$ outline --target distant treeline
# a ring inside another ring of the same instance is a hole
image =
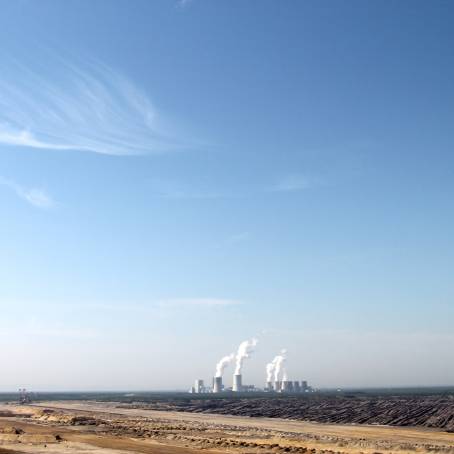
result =
[[[118,402],[125,403],[165,401],[198,401],[224,399],[234,400],[245,399],[271,398],[280,399],[287,398],[290,394],[279,394],[260,392],[236,393],[227,392],[218,394],[199,394],[195,395],[180,391],[151,391],[147,392],[117,391],[113,392],[28,392],[32,401],[84,400],[89,400],[105,402]],[[324,396],[339,397],[378,397],[403,396],[407,397],[414,396],[454,396],[454,386],[448,387],[392,388],[362,388],[337,390],[333,389],[322,389],[312,393],[292,394],[292,398],[305,400],[310,399],[319,399]],[[19,401],[19,393],[0,393],[0,402]]]

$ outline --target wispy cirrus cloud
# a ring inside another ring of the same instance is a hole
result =
[[[207,188],[199,185],[189,184],[177,181],[161,179],[154,179],[151,183],[153,195],[158,198],[181,200],[214,199],[236,199],[264,194],[277,193],[286,193],[302,191],[326,185],[326,181],[322,178],[300,174],[292,174],[276,180],[275,183],[267,186],[254,186],[244,185],[233,188],[220,188],[215,185]],[[245,236],[243,231],[240,240]]]
[[[241,232],[234,234],[227,238],[227,244],[232,245],[233,245],[244,242],[250,238],[250,233],[246,231],[242,232]]]
[[[11,317],[5,316],[4,321],[0,327],[0,338],[4,337],[11,339],[18,337],[24,338],[23,332],[26,338],[59,338],[80,340],[94,338],[98,336],[98,332],[88,328],[66,323],[62,321],[53,321],[45,320],[40,317],[31,317],[18,319],[15,315]]]
[[[176,4],[177,7],[181,9],[183,9],[189,6],[193,1],[194,0],[178,0]]]
[[[200,199],[216,199],[225,197],[224,194],[203,189],[195,188],[193,186],[170,180],[157,179],[151,182],[153,193],[156,197],[167,199],[191,199],[195,200]]]
[[[162,300],[158,302],[158,306],[162,308],[172,308],[177,307],[181,308],[188,307],[221,307],[232,306],[241,304],[241,302],[236,300],[225,299],[217,298],[176,298],[170,299]]]
[[[30,204],[38,208],[47,209],[52,208],[55,204],[52,198],[44,189],[40,188],[27,188],[13,181],[0,177],[0,184],[7,187],[16,193],[16,195]]]
[[[102,63],[83,64],[78,66],[62,61],[53,63],[52,71],[40,68],[34,70],[15,64],[9,64],[0,69],[0,144],[50,150],[77,150],[114,155],[125,155],[167,151],[181,146],[178,141],[163,132],[159,124],[156,110],[145,93],[132,84],[128,79]]]
[[[311,177],[301,174],[292,174],[294,175],[289,175],[279,180],[276,184],[271,187],[271,192],[292,192],[305,190],[319,185],[323,183],[319,178]]]

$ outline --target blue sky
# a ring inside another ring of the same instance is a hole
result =
[[[442,385],[454,383],[453,287],[453,176],[454,60],[452,51],[454,8],[449,2],[219,1],[29,1],[3,1],[0,19],[0,343],[0,389],[126,389],[187,388],[194,377],[211,377],[217,361],[253,335],[260,341],[245,367],[245,382],[263,383],[266,365],[283,347],[288,350],[287,368],[292,378],[308,379],[316,386]]]

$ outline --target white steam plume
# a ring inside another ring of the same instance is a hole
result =
[[[271,382],[274,373],[275,367],[275,365],[274,360],[266,365],[266,382]]]
[[[273,361],[274,365],[275,365],[274,370],[274,379],[275,381],[279,381],[279,376],[283,367],[283,365],[286,360],[286,355],[287,351],[283,348],[280,355],[276,356]]]
[[[258,340],[254,338],[253,339],[244,341],[240,344],[236,356],[236,362],[235,375],[241,374],[243,365],[244,359],[248,358],[253,351],[255,346],[258,344]]]
[[[215,377],[222,377],[224,371],[227,366],[232,362],[235,357],[234,353],[231,354],[224,357],[217,363],[216,368]]]
[[[281,350],[280,355],[275,356],[273,360],[269,363],[267,364],[266,368],[267,382],[268,382],[272,381],[273,377],[273,375],[275,375],[276,368],[279,364],[279,368],[281,368],[281,364],[285,361],[286,349],[282,349],[284,350]],[[277,373],[277,377],[279,375],[280,369]],[[277,381],[277,378],[275,378],[275,381]]]
[[[288,376],[287,371],[285,367],[283,367],[282,381],[288,381]]]

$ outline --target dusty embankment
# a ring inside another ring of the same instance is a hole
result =
[[[26,406],[0,406],[0,454],[127,454],[132,452],[147,454],[195,454],[199,451],[188,446],[180,446],[169,443],[162,443],[154,439],[145,440],[135,435],[135,432],[127,429],[123,430],[114,430],[111,426],[112,420],[106,421],[103,428],[97,428],[103,424],[98,418],[93,425],[94,419],[85,417],[79,412],[59,412],[49,409],[39,409]],[[213,451],[206,450],[207,454]]]
[[[270,418],[257,418],[125,408],[114,403],[78,402],[58,402],[54,401],[27,406],[0,405],[0,448],[24,453],[79,454],[115,454],[135,452],[149,454],[192,454],[202,451],[206,453],[225,452],[243,454],[275,453],[330,454],[454,454],[454,434],[426,428],[414,428],[325,424]]]
[[[454,395],[359,395],[343,396],[320,394],[315,393],[304,396],[297,396],[273,398],[265,397],[232,399],[226,398],[204,399],[176,399],[158,400],[149,403],[135,404],[136,408],[190,412],[240,416],[254,416],[312,421],[324,423],[349,424],[371,424],[401,426],[416,426],[437,428],[454,432]]]
[[[251,452],[297,452],[319,454],[346,453],[369,454],[398,452],[403,453],[426,452],[445,452],[454,453],[454,434],[432,429],[357,425],[323,424],[299,421],[292,421],[276,418],[257,418],[147,410],[143,409],[118,407],[115,403],[75,402],[47,402],[40,405],[58,412],[66,412],[70,415],[80,414],[87,418],[104,421],[109,420],[108,426],[110,433],[134,433],[138,436],[148,437],[165,443],[169,442],[198,449],[237,450]]]

